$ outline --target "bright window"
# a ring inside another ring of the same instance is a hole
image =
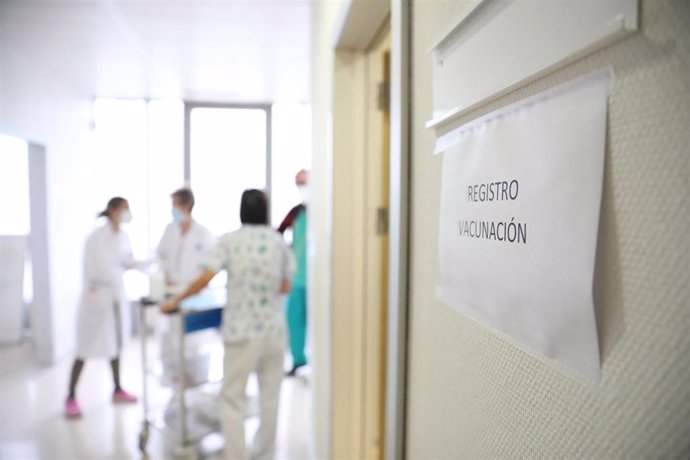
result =
[[[94,213],[102,210],[111,197],[122,196],[128,200],[134,217],[132,223],[127,225],[126,230],[131,239],[134,256],[139,260],[152,259],[155,255],[155,249],[165,227],[171,220],[171,210],[170,193],[183,185],[183,104],[179,101],[158,100],[154,101],[109,99],[99,98],[94,102],[95,136],[95,149],[93,153],[90,195]],[[148,294],[148,275],[131,271],[126,274],[125,280],[130,297],[135,298]]]
[[[266,111],[261,109],[223,108],[213,108],[199,107],[191,110],[191,148],[190,181],[196,197],[195,218],[210,229],[217,236],[237,229],[241,226],[239,211],[242,192],[249,188],[264,189],[266,185]]]
[[[241,194],[247,188],[267,189],[267,168],[271,167],[271,217],[273,226],[277,226],[290,209],[301,201],[294,183],[295,173],[303,168],[308,169],[311,162],[311,107],[303,104],[276,104],[268,111],[262,108],[218,107],[197,106],[190,110],[190,184],[196,196],[195,219],[218,236],[240,227],[239,211]],[[99,98],[94,102],[94,150],[90,159],[92,172],[90,192],[91,208],[94,215],[101,211],[112,196],[121,196],[129,200],[134,219],[126,228],[131,239],[135,257],[139,259],[155,259],[155,250],[165,227],[171,220],[171,193],[184,185],[184,104],[178,100],[130,100]],[[130,296],[135,298],[148,293],[148,276],[135,272],[127,272],[126,281]],[[267,164],[267,113],[272,113],[272,146],[271,165]],[[23,207],[17,204],[17,209],[28,209],[28,205]]]
[[[302,200],[294,181],[296,173],[302,169],[309,169],[311,164],[311,106],[302,104],[277,104],[272,107],[273,124],[272,143],[272,196],[271,200],[272,212],[272,223],[277,227],[289,211]]]
[[[150,227],[149,244],[150,250],[155,251],[166,225],[170,223],[172,216],[171,193],[184,185],[184,159],[183,146],[184,126],[183,113],[184,107],[182,101],[172,100],[156,100],[149,102],[149,173],[148,177],[149,195],[149,217]],[[150,256],[155,256],[151,251]]]

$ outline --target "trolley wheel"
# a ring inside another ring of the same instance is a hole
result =
[[[139,449],[141,453],[145,453],[148,441],[149,435],[149,428],[148,423],[145,422],[141,432],[139,434],[139,444],[138,442]]]

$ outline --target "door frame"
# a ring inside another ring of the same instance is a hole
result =
[[[411,8],[409,0],[391,0],[370,2],[349,2],[344,5],[335,29],[333,52],[337,64],[339,56],[347,60],[359,56],[363,56],[382,28],[390,21],[391,54],[390,59],[390,114],[389,201],[388,308],[387,326],[388,340],[386,350],[387,354],[384,443],[384,459],[401,459],[405,457],[406,400],[407,367],[409,272],[410,158],[410,45],[411,36],[410,27]],[[334,93],[333,102],[333,115],[335,121],[341,113],[346,119],[359,109],[356,102],[344,102]],[[334,84],[345,78],[352,68],[335,64],[334,69]],[[334,156],[339,148],[334,137]]]
[[[44,145],[28,141],[29,180],[30,194],[30,211],[31,227],[29,239],[29,248],[32,266],[33,290],[33,300],[29,310],[31,335],[33,340],[39,362],[43,364],[53,364],[56,357],[53,329],[53,312],[51,299],[53,292],[51,283],[50,264],[51,256],[49,242],[47,164],[47,153]]]
[[[389,262],[388,329],[385,432],[384,458],[391,460],[405,458],[406,404],[408,353],[409,303],[410,194],[410,149],[411,133],[410,124],[411,90],[410,86],[411,70],[411,0],[392,0],[391,4],[390,119],[390,200],[389,223]]]

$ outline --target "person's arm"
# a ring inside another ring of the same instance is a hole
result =
[[[162,304],[159,310],[164,313],[168,313],[176,311],[179,307],[179,305],[183,300],[196,294],[206,287],[215,275],[214,271],[207,269],[194,281],[180,294],[174,298]]]
[[[158,263],[160,268],[164,274],[166,286],[170,286],[173,284],[170,275],[171,266],[170,259],[170,248],[169,250],[171,235],[171,226],[167,225],[157,247],[156,252]]]
[[[137,270],[147,275],[151,261],[145,259],[141,260],[137,260],[134,256],[131,247],[131,242],[129,238],[128,234],[123,232],[122,235],[122,260],[123,266],[125,270]]]
[[[201,275],[194,281],[179,295],[161,305],[160,310],[165,313],[176,311],[179,307],[180,302],[185,299],[200,292],[203,288],[207,286],[213,277],[222,269],[227,267],[228,253],[220,240],[210,255],[208,260]]]
[[[281,247],[282,255],[281,267],[280,268],[282,276],[282,280],[279,293],[281,294],[289,294],[292,286],[291,280],[295,273],[295,268],[296,268],[294,256],[290,250],[285,244],[284,242],[280,241],[279,243]]]
[[[128,234],[121,230],[120,229],[121,247],[121,251],[122,263],[126,271],[127,270],[138,269],[140,262],[135,259],[131,248],[131,243]]]
[[[216,246],[217,240],[209,230],[205,228],[201,227],[199,239],[200,251],[197,255],[198,259],[195,264],[197,269],[202,270],[206,268],[205,262],[212,254],[212,252]]]
[[[103,245],[99,244],[98,233],[94,232],[88,237],[84,246],[84,254],[83,258],[84,268],[84,274],[85,280],[90,289],[94,286],[91,284],[109,283],[113,283],[118,280],[112,272],[112,269],[107,262],[107,257],[103,249]]]
[[[278,228],[278,232],[282,234],[290,227],[292,226],[299,212],[304,206],[300,204],[291,209]]]
[[[282,294],[287,294],[290,292],[291,288],[291,282],[289,278],[284,278],[282,281],[279,293]]]

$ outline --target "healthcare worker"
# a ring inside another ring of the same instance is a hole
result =
[[[295,182],[300,192],[301,198],[301,203],[293,208],[284,219],[278,229],[281,234],[291,227],[293,231],[293,242],[292,246],[297,264],[297,270],[292,281],[292,288],[287,303],[286,312],[289,334],[289,340],[293,363],[291,370],[286,374],[291,377],[295,376],[298,369],[308,364],[305,352],[307,313],[307,257],[306,253],[307,239],[307,203],[309,198],[308,193],[308,171],[302,170],[296,174]]]
[[[281,238],[268,224],[268,204],[266,195],[260,190],[246,190],[242,196],[240,214],[242,228],[221,237],[211,254],[205,272],[179,295],[161,306],[163,312],[175,311],[182,300],[201,291],[220,270],[227,270],[227,303],[224,309],[222,330],[225,344],[223,385],[221,390],[220,419],[226,443],[224,458],[235,460],[256,459],[270,459],[274,456],[280,389],[282,380],[285,343],[285,320],[283,310],[283,296],[290,290],[290,280],[294,271],[294,261],[290,251]],[[244,424],[246,403],[245,387],[250,373],[257,374],[260,392],[260,425],[256,433],[249,457],[245,444]]]
[[[178,293],[185,287],[197,278],[203,271],[202,265],[206,260],[209,252],[215,244],[215,240],[210,231],[192,218],[192,211],[196,200],[191,190],[187,188],[182,188],[171,194],[173,221],[166,228],[157,249],[158,260],[165,276],[167,291]]]
[[[163,273],[165,280],[164,296],[178,294],[204,272],[204,264],[207,260],[210,251],[215,244],[215,239],[209,230],[192,218],[192,213],[195,203],[194,193],[188,188],[181,188],[171,194],[173,222],[168,224],[160,241],[157,250],[158,261]],[[181,325],[178,317],[172,317],[158,323],[158,333],[162,350],[167,350],[160,355],[164,374],[174,375],[178,371],[177,353],[172,352],[178,344],[177,330]],[[202,345],[207,338],[202,334],[193,334],[186,338],[186,349],[194,349]],[[168,410],[175,411],[179,404],[178,400],[179,394],[169,400]]]
[[[119,357],[122,346],[129,338],[130,310],[124,288],[123,277],[125,270],[134,268],[136,264],[132,255],[129,238],[122,228],[122,224],[130,222],[132,217],[127,200],[117,196],[108,202],[106,209],[98,216],[107,218],[107,223],[92,232],[85,243],[83,290],[78,314],[76,358],[73,365],[69,385],[69,392],[65,404],[65,414],[69,417],[76,417],[82,414],[76,398],[76,387],[86,359],[91,358],[110,358],[114,386],[112,399],[116,403],[130,403],[138,401],[136,397],[122,389],[120,382],[120,362]]]

